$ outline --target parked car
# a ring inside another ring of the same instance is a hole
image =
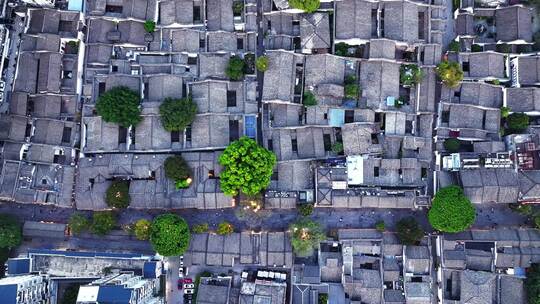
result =
[[[184,280],[180,278],[179,280],[178,278],[178,289],[181,290],[183,288]]]
[[[184,289],[194,289],[194,284],[188,284],[184,283]]]
[[[194,294],[194,289],[184,289],[184,294]]]
[[[189,284],[193,283],[192,279],[190,278],[184,278],[184,283]]]
[[[178,271],[179,271],[179,278],[183,278],[184,276],[184,271],[183,267],[180,267]]]

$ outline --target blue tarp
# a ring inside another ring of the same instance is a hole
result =
[[[121,285],[108,286],[100,286],[98,291],[97,302],[104,304],[129,304],[131,299],[132,290],[127,288]]]
[[[329,112],[329,125],[333,127],[341,127],[344,125],[345,117],[345,111],[342,109],[330,109]]]
[[[116,253],[92,252],[70,251],[53,250],[43,249],[29,249],[28,252],[29,255],[33,254],[50,255],[60,255],[70,257],[95,257],[118,258],[142,258],[146,255],[138,254]]]
[[[143,277],[146,278],[156,278],[156,271],[157,263],[155,262],[145,262],[143,268]]]
[[[4,304],[14,304],[18,303],[17,298],[17,284],[12,284],[10,285],[1,285],[0,288],[0,298],[2,299],[1,303]]]
[[[244,135],[253,139],[257,138],[256,137],[256,129],[257,131],[256,122],[257,124],[256,116],[254,115],[246,115],[244,119]]]
[[[68,10],[71,11],[77,11],[82,12],[83,10],[83,0],[69,0],[68,5]]]
[[[30,271],[30,259],[28,258],[17,258],[15,259],[9,259],[7,263],[8,265],[8,274],[28,274]]]

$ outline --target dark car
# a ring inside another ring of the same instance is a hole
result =
[[[179,280],[178,278],[178,289],[182,289],[183,287],[184,279],[180,278]]]

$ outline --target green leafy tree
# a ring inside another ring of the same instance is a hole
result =
[[[164,169],[166,177],[172,180],[177,181],[185,180],[192,175],[192,170],[184,159],[179,155],[173,155],[175,156],[170,156],[165,160],[164,165]]]
[[[529,122],[529,118],[526,114],[522,113],[511,113],[506,119],[506,120],[509,131],[514,132],[521,132],[528,128]]]
[[[244,62],[240,57],[236,56],[232,56],[229,60],[228,64],[226,68],[225,73],[231,80],[240,80],[243,78],[244,74],[244,67],[245,63]]]
[[[197,234],[204,233],[208,232],[209,228],[209,227],[208,223],[200,223],[202,224],[197,224],[192,227],[192,232]]]
[[[289,229],[292,234],[291,239],[291,244],[293,248],[294,253],[298,256],[303,257],[309,256],[313,253],[313,249],[317,248],[319,245],[319,243],[325,239],[325,234],[322,229],[320,225],[316,222],[307,218],[302,218],[294,223],[290,225]]]
[[[342,42],[338,42],[340,43],[335,44],[335,49],[334,54],[338,56],[342,56],[345,57],[350,56],[349,51],[350,46],[346,43]]]
[[[179,99],[166,98],[160,106],[159,110],[161,117],[161,121],[164,129],[170,132],[177,131],[183,131],[186,127],[192,123],[195,118],[197,111],[197,107],[196,103],[192,101],[191,97],[188,97]]]
[[[218,226],[216,233],[220,235],[229,235],[233,233],[234,231],[234,226],[230,223],[226,221],[222,221]]]
[[[135,236],[138,240],[148,240],[150,236],[150,233],[151,223],[149,220],[145,219],[139,219],[139,220],[135,222],[133,229]]]
[[[398,221],[396,225],[397,235],[403,245],[414,245],[418,243],[422,239],[424,235],[424,231],[413,217],[407,217]]]
[[[112,231],[116,224],[116,217],[114,213],[109,211],[101,211],[93,213],[93,218],[91,227],[91,231],[95,234],[101,236],[105,235]]]
[[[429,211],[428,216],[429,221],[433,227],[437,230],[444,232],[456,233],[467,229],[474,223],[476,215],[475,208],[470,201],[465,195],[460,187],[454,185],[439,189],[433,200],[431,208]]]
[[[508,107],[503,107],[505,106],[501,107],[500,111],[502,119],[503,118],[507,118],[510,114],[511,109]]]
[[[269,60],[267,56],[261,56],[256,59],[256,63],[255,64],[258,71],[263,72],[267,71],[267,70],[269,66]]]
[[[240,16],[242,13],[244,9],[244,2],[242,1],[234,1],[233,4],[233,12],[235,16]]]
[[[96,104],[96,112],[107,122],[116,123],[123,127],[128,127],[132,125],[136,125],[141,121],[140,98],[138,93],[126,87],[117,87],[103,93],[99,98]]]
[[[530,265],[532,266],[527,269],[527,276],[525,280],[524,285],[526,292],[529,304],[540,304],[540,264],[535,263]]]
[[[453,153],[458,152],[461,146],[461,141],[455,138],[449,138],[445,140],[443,144],[445,149],[449,152]]]
[[[299,212],[302,216],[310,216],[313,212],[314,207],[313,204],[309,203],[304,203],[306,204],[301,204],[297,206],[297,208]]]
[[[375,227],[377,231],[384,232],[386,228],[385,226],[385,222],[384,221],[380,221],[376,223]]]
[[[448,47],[449,51],[455,52],[459,52],[460,50],[460,43],[457,41],[454,41],[450,42],[450,43]]]
[[[344,147],[342,142],[335,142],[332,146],[331,148],[334,153],[340,154],[344,151]]]
[[[457,87],[463,78],[464,75],[460,65],[456,62],[443,61],[437,65],[436,71],[438,76],[444,84],[448,87],[453,88]]]
[[[324,293],[319,293],[318,296],[318,304],[328,304],[329,299],[328,294]]]
[[[237,195],[239,191],[247,195],[256,195],[268,186],[273,172],[273,168],[276,162],[276,158],[274,154],[268,150],[258,145],[254,140],[244,136],[230,144],[221,155],[219,158],[219,162],[224,168],[220,175],[220,183],[221,189],[226,195],[233,196]]]
[[[318,103],[316,98],[312,92],[310,91],[305,91],[303,97],[303,102],[304,106],[314,106]]]
[[[129,186],[129,182],[124,180],[116,180],[111,183],[106,192],[106,196],[105,199],[108,206],[114,208],[127,208],[130,203]]]
[[[345,98],[350,99],[357,99],[359,94],[359,87],[356,80],[357,80],[356,76],[352,75],[348,75],[345,79],[344,84],[344,92]]]
[[[188,249],[191,235],[188,225],[184,219],[174,214],[169,213],[167,214],[163,214],[155,218],[152,224],[150,232],[150,241],[154,249],[158,253],[163,256],[178,256],[183,254]]]
[[[91,228],[91,223],[89,219],[83,214],[78,212],[74,212],[71,216],[68,223],[68,226],[72,233],[76,235],[88,230]]]
[[[144,28],[146,32],[151,33],[153,33],[155,31],[156,23],[152,20],[146,20],[144,24]]]
[[[481,52],[483,51],[483,47],[482,46],[477,44],[473,44],[471,47],[471,51],[474,52]]]
[[[356,84],[346,84],[345,87],[345,98],[350,99],[356,99],[358,98],[359,90],[359,86]]]
[[[19,246],[22,240],[22,233],[20,224],[17,219],[11,216],[4,214],[0,214],[0,248],[5,248],[10,249]]]
[[[293,8],[303,10],[308,13],[312,13],[316,11],[320,6],[320,0],[289,0],[289,5]]]
[[[418,65],[414,64],[404,64],[400,66],[400,81],[403,85],[407,85],[412,86],[421,83],[424,77],[424,73],[420,67]]]
[[[510,205],[510,208],[520,214],[527,216],[533,215],[534,211],[532,205],[530,204],[520,204],[518,205]]]

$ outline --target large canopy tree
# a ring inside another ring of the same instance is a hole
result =
[[[292,235],[291,240],[291,244],[293,248],[294,253],[298,256],[303,257],[310,256],[313,252],[314,249],[318,247],[319,243],[325,239],[325,234],[322,229],[320,225],[316,222],[307,218],[302,218],[294,223],[290,225],[289,229]]]
[[[531,264],[531,267],[527,269],[527,276],[525,282],[525,288],[527,295],[528,303],[535,304],[540,304],[540,264]]]
[[[268,150],[258,145],[254,140],[247,137],[242,137],[230,144],[219,158],[219,162],[224,168],[220,175],[220,182],[221,190],[227,195],[234,196],[241,192],[247,195],[256,195],[268,186],[273,172],[273,168],[276,162],[276,158],[274,154]]]
[[[0,214],[0,248],[5,248],[10,249],[16,247],[21,244],[22,238],[22,234],[21,227],[18,221],[14,217],[4,214]]]
[[[471,202],[465,195],[460,187],[454,185],[439,189],[433,200],[431,208],[429,211],[428,216],[429,221],[433,227],[437,230],[444,232],[456,233],[467,229],[474,223],[476,215],[475,209]]]
[[[100,96],[96,104],[96,112],[107,122],[116,123],[123,127],[128,127],[132,125],[136,125],[141,121],[140,98],[138,93],[126,87],[116,87],[107,91]]]
[[[448,87],[453,88],[457,87],[463,78],[464,74],[459,63],[455,62],[443,61],[437,66],[436,70],[437,74],[443,83]]]
[[[108,234],[116,225],[116,216],[113,212],[107,211],[101,211],[99,212],[94,212],[93,215],[91,230],[94,234],[101,236]]]
[[[225,73],[230,79],[236,81],[240,80],[244,77],[244,73],[245,63],[240,57],[236,56],[232,56],[229,60],[228,64],[226,68]]]
[[[145,219],[140,219],[134,223],[133,228],[134,233],[136,238],[140,240],[148,240],[150,235],[151,223],[149,220]]]
[[[74,212],[71,216],[68,223],[68,226],[73,234],[77,235],[91,228],[91,223],[89,219],[84,214],[79,212]]]
[[[106,196],[105,199],[108,206],[114,208],[127,208],[130,203],[129,186],[129,182],[124,180],[116,180],[111,183],[106,192]]]
[[[413,217],[407,217],[398,221],[396,225],[397,234],[402,244],[407,245],[414,245],[418,243],[422,239],[424,235],[424,231],[418,223]]]
[[[150,241],[154,249],[158,253],[163,256],[178,256],[183,254],[188,249],[190,241],[190,231],[188,225],[184,219],[174,214],[169,213],[167,214],[163,214],[155,218],[150,229]]]
[[[320,0],[289,0],[289,5],[293,8],[294,8],[306,11],[308,13],[312,13],[316,11],[319,8],[320,4]]]
[[[161,117],[162,124],[165,130],[170,132],[177,131],[183,131],[188,125],[192,123],[194,119],[197,112],[197,106],[189,96],[185,98],[179,99],[166,98],[160,106],[159,110]]]
[[[513,133],[518,133],[524,131],[529,125],[529,118],[526,114],[522,113],[512,113],[507,116],[506,121],[508,128],[509,131]]]
[[[179,155],[173,155],[175,156],[170,156],[165,160],[164,164],[164,168],[166,177],[172,180],[176,181],[184,179],[190,177],[192,173],[191,169],[185,160]]]

